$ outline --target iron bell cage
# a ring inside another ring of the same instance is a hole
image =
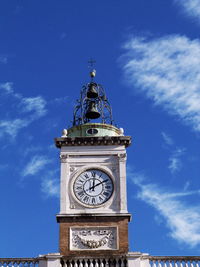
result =
[[[98,122],[105,124],[109,124],[113,125],[112,109],[110,104],[106,96],[104,88],[100,85],[92,81],[86,85],[83,86],[80,93],[80,97],[74,109],[73,120],[73,126],[76,126],[87,123],[94,119],[98,119]]]

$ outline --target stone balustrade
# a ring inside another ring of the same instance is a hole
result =
[[[62,267],[127,267],[127,261],[126,257],[114,257],[110,258],[106,257],[98,258],[89,258],[85,257],[87,258],[79,258],[71,260],[63,260],[61,261],[62,265]]]
[[[200,256],[162,256],[149,256],[148,259],[151,267],[200,267]]]
[[[0,267],[200,267],[200,256],[152,256],[147,254],[137,253],[129,253],[124,256],[100,257],[96,258],[84,257],[72,257],[74,258],[63,257],[58,253],[53,254],[43,255],[36,258],[0,258]]]
[[[0,258],[0,267],[38,267],[39,263],[39,259],[37,258]]]

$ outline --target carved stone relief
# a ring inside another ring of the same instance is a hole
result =
[[[117,227],[84,227],[80,228],[76,227],[71,227],[70,230],[70,250],[115,250],[119,247],[118,246]]]

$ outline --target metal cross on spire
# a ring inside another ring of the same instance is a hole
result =
[[[95,60],[91,58],[88,62],[89,66],[87,67],[90,67],[92,69],[94,66],[96,62]]]

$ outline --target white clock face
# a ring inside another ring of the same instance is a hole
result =
[[[79,175],[75,180],[73,186],[74,193],[77,199],[82,203],[89,206],[94,207],[102,204],[109,200],[112,195],[113,191],[113,182],[111,178],[104,172],[100,170],[96,169],[89,169]]]

